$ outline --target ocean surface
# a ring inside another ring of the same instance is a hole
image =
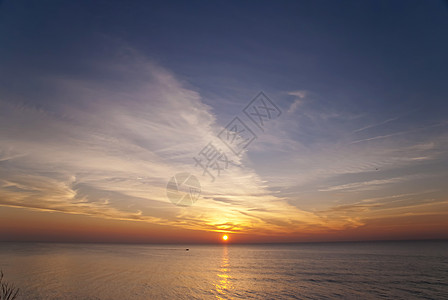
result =
[[[448,299],[448,241],[426,241],[420,242],[320,243],[285,245],[139,245],[83,244],[21,243],[0,243],[0,266],[7,281],[20,288],[19,299],[236,299]]]

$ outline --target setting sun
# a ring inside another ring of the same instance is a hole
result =
[[[225,241],[229,240],[228,239],[228,237],[229,236],[225,235],[221,238]]]

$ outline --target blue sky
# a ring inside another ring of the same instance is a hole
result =
[[[341,237],[350,230],[389,227],[398,232],[407,224],[417,224],[429,229],[416,237],[439,236],[436,229],[446,227],[447,198],[447,149],[448,7],[443,1],[177,1],[4,1],[0,6],[0,207],[6,215],[12,209],[55,212],[109,219],[140,221],[175,228],[303,237],[318,233],[339,232]],[[216,136],[260,91],[264,91],[282,111],[282,115],[268,124],[265,131],[253,128],[258,137],[241,157],[231,157],[239,166],[231,167],[212,183],[194,165],[192,158],[211,140],[219,144]],[[165,196],[165,188],[170,176],[183,171],[197,174],[203,188],[201,198],[190,208],[174,207]]]

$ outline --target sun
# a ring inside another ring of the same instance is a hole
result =
[[[228,236],[227,235],[223,235],[222,238],[225,242],[226,241],[228,240]]]

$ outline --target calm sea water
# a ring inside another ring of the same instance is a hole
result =
[[[448,241],[430,242],[327,243],[323,244],[271,245],[213,245],[175,245],[129,245],[4,243],[0,243],[0,268],[4,271],[6,280],[20,287],[20,299],[407,299],[448,299]]]

